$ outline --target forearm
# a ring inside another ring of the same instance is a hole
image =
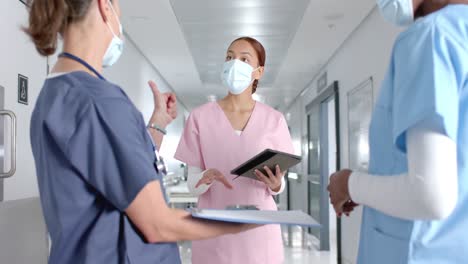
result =
[[[160,132],[154,129],[150,128],[148,128],[149,133],[154,143],[157,150],[159,151],[163,140],[164,135]]]
[[[447,217],[456,205],[458,188],[456,146],[451,139],[436,131],[423,127],[411,129],[408,133],[408,173],[397,175],[371,175],[363,173],[352,173],[349,182],[350,195],[354,202],[363,204],[393,216],[406,219],[441,219]]]
[[[364,173],[353,173],[350,178],[349,186],[351,199],[356,203],[368,206],[395,217],[412,220],[413,219],[426,219],[435,218],[432,212],[425,206],[420,206],[427,203],[421,202],[421,198],[428,196],[426,194],[422,194],[421,190],[431,187],[427,186],[421,186],[425,183],[415,178],[412,179],[408,174],[404,174],[389,176],[384,176],[372,175]]]
[[[166,203],[159,180],[155,180],[147,184],[138,194],[125,211],[125,213],[142,234],[148,243],[153,243],[174,242],[182,240],[198,240],[211,238],[222,235],[237,233],[257,226],[251,225],[233,224],[200,220],[192,218],[189,212],[169,208]]]
[[[158,241],[154,242],[172,242],[192,240],[201,240],[208,239],[227,234],[233,234],[253,228],[253,225],[249,225],[235,224],[222,222],[202,220],[193,218],[191,216],[188,212],[176,209],[170,209],[170,221],[165,221],[165,226],[161,227],[160,237]]]

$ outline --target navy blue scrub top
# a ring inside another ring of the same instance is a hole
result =
[[[94,77],[85,72],[74,72],[46,80],[38,99],[32,116],[30,133],[38,180],[43,211],[52,242],[51,254],[49,260],[50,264],[97,263],[175,264],[180,262],[178,246],[174,243],[148,244],[143,237],[124,212],[142,188],[148,183],[155,180],[161,180],[161,176],[156,173],[154,166],[155,157],[151,141],[141,114],[119,87],[108,82]]]

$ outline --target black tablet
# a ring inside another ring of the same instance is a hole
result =
[[[258,179],[254,172],[257,169],[266,175],[267,175],[263,168],[266,166],[274,172],[276,167],[274,166],[279,165],[282,171],[285,171],[301,162],[302,157],[283,152],[278,151],[270,149],[266,149],[255,156],[237,167],[231,171],[231,174],[250,178],[257,180]]]

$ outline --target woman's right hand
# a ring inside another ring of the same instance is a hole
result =
[[[148,83],[152,91],[153,95],[154,104],[154,108],[152,116],[150,119],[150,123],[153,123],[165,129],[173,120],[177,118],[177,102],[175,94],[171,93],[161,93],[158,88],[154,81],[149,81]]]
[[[215,181],[222,183],[225,187],[229,189],[233,189],[233,187],[229,182],[227,179],[219,170],[215,169],[208,169],[203,175],[202,179],[199,180],[195,187],[196,188],[204,184],[209,185],[213,183]]]

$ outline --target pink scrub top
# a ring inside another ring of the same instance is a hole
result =
[[[234,187],[231,191],[220,183],[215,182],[210,189],[199,197],[198,208],[223,209],[230,205],[255,205],[262,210],[278,210],[269,188],[262,182],[243,177],[233,180],[235,176],[230,174],[231,170],[265,149],[269,148],[293,154],[294,150],[288,127],[283,115],[267,105],[257,102],[246,126],[240,136],[236,133],[221,107],[215,101],[199,107],[192,111],[188,119],[180,142],[174,157],[190,166],[201,168],[203,170],[213,168],[217,169],[224,174]],[[201,241],[194,241],[192,245],[192,264],[272,264],[283,263],[284,255],[280,225],[268,225],[236,235],[227,235],[213,239]]]

